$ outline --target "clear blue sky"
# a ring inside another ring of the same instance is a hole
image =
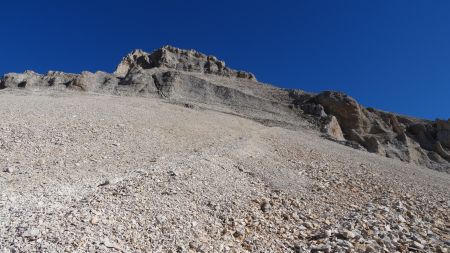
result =
[[[365,105],[389,111],[431,119],[450,117],[450,0],[388,0],[366,1],[357,0],[261,1],[212,1],[83,1],[16,1],[0,2],[0,74],[8,72],[21,72],[27,69],[43,72],[54,70],[73,72],[101,70],[111,72],[123,56],[136,47],[149,51],[166,44],[184,48],[193,48],[225,60],[229,66],[254,72],[259,80],[283,87],[303,89],[311,91],[332,90],[344,91]]]

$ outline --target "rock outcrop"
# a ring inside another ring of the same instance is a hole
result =
[[[344,131],[348,135],[350,130],[357,130],[357,132],[365,132],[370,125],[360,105],[352,98],[344,94],[339,92],[334,92],[326,91],[319,94],[312,99],[312,102],[323,106],[327,114],[335,115],[339,120],[343,127]]]
[[[332,139],[344,144],[384,156],[444,171],[450,171],[450,120],[427,121],[398,115],[365,107],[349,96],[340,92],[327,91],[317,94],[310,93],[299,90],[288,90],[257,82],[255,76],[248,72],[234,70],[226,66],[224,62],[213,56],[208,56],[193,50],[185,50],[166,46],[149,53],[137,49],[124,57],[113,74],[99,71],[94,73],[88,72],[73,74],[51,71],[44,75],[29,71],[20,74],[16,73],[5,74],[0,80],[0,89],[11,88],[39,89],[43,87],[54,89],[69,89],[81,91],[96,92],[124,95],[134,95],[159,97],[179,103],[199,103],[221,108],[227,112],[254,119],[269,125],[292,127],[303,125],[307,122],[314,128],[320,130]]]
[[[243,71],[237,71],[226,67],[225,62],[217,59],[215,56],[208,56],[193,50],[186,50],[180,49],[170,46],[165,46],[149,54],[141,50],[136,50],[126,56],[123,59],[116,69],[115,74],[120,77],[124,77],[132,70],[138,68],[146,69],[166,67],[166,68],[184,71],[218,75],[222,76],[242,78],[256,81],[256,77],[251,73]]]
[[[312,108],[311,104],[323,107],[326,114],[335,116],[338,123],[341,126],[344,138],[348,141],[356,143],[360,145],[370,152],[385,156],[434,168],[440,170],[448,171],[449,164],[443,160],[449,161],[450,156],[447,149],[450,148],[450,121],[439,120],[435,121],[430,121],[411,118],[381,111],[370,108],[365,108],[359,104],[356,100],[343,93],[330,91],[325,91],[314,96],[303,102],[308,108]],[[313,111],[309,110],[305,110],[305,114],[318,115]]]
[[[324,122],[322,131],[332,138],[338,141],[345,141],[345,139],[341,128],[338,121],[335,116],[329,116],[331,117],[327,117],[325,122]]]

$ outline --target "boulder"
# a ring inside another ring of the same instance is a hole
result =
[[[99,71],[95,73],[87,72],[89,71],[84,71],[70,82],[67,86],[72,89],[84,91],[101,91],[99,90],[108,91],[113,91],[118,84],[118,79],[113,75],[103,72]]]
[[[435,138],[434,140],[435,131],[434,127],[428,123],[422,122],[418,122],[420,123],[414,123],[408,126],[407,129],[407,134],[413,139],[419,143],[422,148],[428,150],[433,151],[435,147]]]
[[[47,82],[48,86],[59,86],[57,85],[67,86],[78,76],[77,74],[73,74],[56,71],[50,71],[44,76],[44,80]]]
[[[436,126],[436,139],[444,146],[448,148],[450,148],[450,119],[446,121],[442,120],[438,120],[435,122]]]
[[[441,157],[450,162],[450,155],[448,151],[444,149],[439,141],[437,141],[435,145],[435,149],[436,153],[438,153]]]
[[[363,108],[352,98],[343,93],[339,92],[326,91],[319,94],[313,98],[313,101],[320,104],[324,107],[326,113],[336,116],[339,122],[342,127],[344,134],[350,134],[351,131],[354,130],[361,133],[366,132],[368,127],[370,126],[370,123],[363,111]]]
[[[324,125],[322,129],[322,131],[332,138],[339,141],[345,141],[345,139],[342,131],[338,121],[336,117],[334,116],[330,116],[328,117],[327,117]]]
[[[43,76],[42,75],[32,71],[27,70],[23,73],[9,73],[4,75],[2,79],[2,85],[1,83],[2,88],[9,88],[7,87],[14,88],[22,88],[36,86],[43,86],[44,84]]]
[[[134,69],[130,70],[122,80],[120,80],[119,85],[124,86],[128,86],[132,87],[133,90],[138,93],[153,93],[155,94],[159,92],[155,83],[154,74],[148,71],[146,71],[141,68],[132,68]]]
[[[327,114],[326,114],[323,106],[319,104],[309,103],[307,103],[300,106],[300,107],[304,112],[304,113],[320,117],[327,117]]]
[[[364,143],[361,144],[368,150],[366,151],[368,151],[372,153],[376,153],[381,155],[385,155],[386,153],[385,149],[380,142],[375,136],[368,136],[364,139]]]
[[[122,60],[117,67],[115,72],[114,73],[116,76],[121,77],[125,77],[131,69],[138,67],[147,68],[149,68],[154,67],[149,57],[149,54],[139,49],[136,49],[122,59]]]

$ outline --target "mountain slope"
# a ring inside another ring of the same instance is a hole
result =
[[[283,127],[270,127],[228,112],[218,112],[218,107],[195,103],[188,107],[157,98],[109,95],[44,89],[37,91],[11,89],[0,92],[0,113],[0,191],[0,251],[5,252],[295,252],[391,252],[400,251],[446,252],[450,238],[450,192],[448,186],[450,175],[358,150],[321,138],[315,130],[306,128],[290,129]]]
[[[70,89],[111,94],[148,96],[165,98],[173,102],[186,103],[196,102],[211,106],[216,105],[219,110],[231,110],[230,112],[268,124],[291,127],[308,125],[312,128],[323,131],[326,136],[343,144],[392,158],[442,171],[450,172],[450,121],[440,120],[430,121],[411,118],[363,107],[352,98],[340,92],[325,92],[314,94],[298,90],[286,90],[258,82],[253,74],[243,71],[237,71],[226,67],[225,63],[212,56],[208,56],[193,50],[182,50],[168,45],[149,54],[138,49],[123,58],[114,74],[99,72],[93,73],[69,74],[58,72],[52,72],[42,75],[29,71],[22,74],[8,73],[0,80],[0,89],[11,88],[21,88],[34,89],[42,87],[53,89]]]

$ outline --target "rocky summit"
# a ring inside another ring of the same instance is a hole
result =
[[[151,53],[136,49],[122,59],[114,73],[98,72],[67,73],[52,71],[42,75],[32,71],[5,74],[0,81],[0,252],[364,252],[450,252],[450,120],[424,120],[365,107],[343,92],[325,91],[317,94],[300,90],[284,89],[258,81],[252,73],[233,69],[217,58],[195,51],[166,46]]]

